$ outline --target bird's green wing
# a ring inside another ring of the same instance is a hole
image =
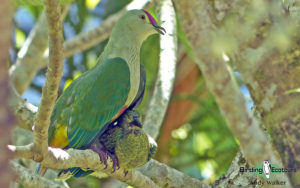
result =
[[[92,69],[81,76],[70,85],[58,100],[55,106],[51,119],[51,124],[49,130],[49,146],[60,147],[81,148],[82,149],[89,147],[92,142],[118,114],[124,107],[130,88],[130,74],[128,65],[122,58],[112,58],[99,63]]]

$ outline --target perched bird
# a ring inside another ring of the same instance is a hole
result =
[[[48,131],[49,139],[48,139],[50,147],[85,149],[89,148],[98,153],[101,161],[105,163],[109,155],[112,159],[114,164],[118,161],[104,148],[99,149],[96,145],[98,144],[97,138],[103,134],[108,127],[136,102],[138,92],[140,85],[140,48],[144,40],[149,36],[156,33],[165,34],[165,29],[159,26],[151,15],[145,10],[131,10],[124,14],[118,21],[113,29],[109,40],[95,67],[83,74],[68,87],[59,98],[56,103],[51,116],[51,123]],[[71,176],[79,177],[85,173],[81,173],[86,170],[75,167],[67,170]]]

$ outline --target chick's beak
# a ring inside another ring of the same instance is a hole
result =
[[[156,24],[152,24],[155,30],[159,33],[163,35],[166,33],[166,30],[162,27]]]

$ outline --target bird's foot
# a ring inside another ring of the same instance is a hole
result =
[[[109,151],[109,155],[112,161],[113,165],[113,171],[111,172],[115,172],[116,168],[118,170],[120,167],[119,162],[116,155],[115,154],[111,154]]]
[[[115,172],[115,170],[120,168],[118,159],[116,155],[111,153],[105,148],[103,147],[104,148],[99,148],[94,144],[92,144],[90,148],[91,149],[97,153],[98,153],[98,154],[100,158],[100,160],[105,166],[104,170],[105,169],[106,169],[108,164],[107,161],[109,157],[111,158],[113,165],[113,172]]]

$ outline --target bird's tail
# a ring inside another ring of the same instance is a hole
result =
[[[94,170],[82,169],[78,167],[74,167],[69,169],[63,170],[62,170],[59,172],[57,177],[56,180],[66,180],[72,177],[73,177],[77,178],[86,176],[92,173],[93,171]],[[43,177],[46,172],[47,168],[46,168],[40,164],[39,162],[35,171],[35,174],[38,174]]]
[[[44,176],[44,175],[46,172],[47,168],[45,168],[45,167],[40,164],[42,163],[38,163],[37,166],[36,171],[35,169],[35,174],[39,174],[40,176]]]
[[[58,175],[57,180],[66,180],[72,177],[73,177],[77,178],[86,176],[92,173],[94,171],[92,170],[88,170],[82,169],[78,167],[74,167],[69,169],[63,170],[61,170]]]

